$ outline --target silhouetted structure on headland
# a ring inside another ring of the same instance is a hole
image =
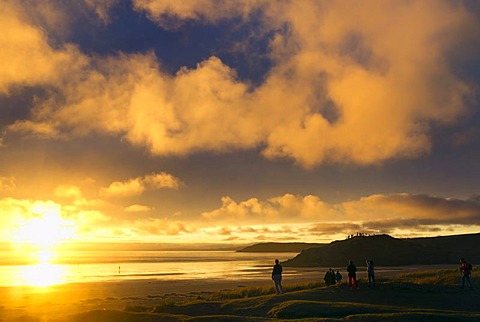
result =
[[[361,237],[376,236],[376,234],[372,234],[360,232],[355,233],[357,234],[348,235],[346,239],[350,239],[356,237]]]

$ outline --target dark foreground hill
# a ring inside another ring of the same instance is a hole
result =
[[[238,252],[300,252],[303,250],[314,247],[320,247],[326,244],[312,243],[275,243],[272,242],[268,243],[261,243],[246,247],[237,251]]]
[[[294,258],[282,263],[286,266],[296,267],[335,266],[344,266],[348,264],[348,260],[352,260],[357,264],[364,265],[366,259],[373,259],[377,266],[429,265],[434,264],[457,264],[462,257],[475,263],[480,262],[480,248],[476,245],[480,245],[480,234],[469,234],[444,237],[405,239],[398,239],[387,235],[365,236],[360,236],[345,240],[333,242],[318,248],[311,248],[304,250]]]

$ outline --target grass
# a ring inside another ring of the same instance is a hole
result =
[[[286,293],[281,295],[275,295],[273,287],[256,288],[252,287],[217,292],[208,297],[189,301],[162,303],[153,307],[144,306],[130,307],[123,311],[106,310],[86,312],[74,317],[68,321],[176,321],[299,321],[304,322],[321,321],[480,321],[480,291],[460,290],[459,285],[459,273],[455,270],[430,270],[419,272],[401,274],[392,278],[379,280],[375,289],[366,288],[364,283],[357,289],[351,289],[345,284],[327,287],[321,283],[289,284],[285,285]],[[474,272],[471,277],[476,288],[480,288],[480,272]]]
[[[461,277],[458,270],[452,269],[454,270],[429,270],[417,272],[406,273],[400,274],[393,278],[392,281],[397,282],[407,282],[419,285],[458,286]],[[471,276],[471,280],[473,284],[478,286],[480,283],[480,272],[474,271]]]
[[[215,300],[222,299],[232,299],[245,298],[258,297],[258,296],[275,294],[275,290],[274,287],[246,287],[233,290],[223,290],[213,294],[210,298]],[[287,284],[284,287],[285,292],[294,292],[294,291],[311,289],[320,287],[324,285],[324,283],[316,282],[312,282],[308,283]]]

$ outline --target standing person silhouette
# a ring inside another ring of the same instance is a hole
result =
[[[469,285],[470,289],[473,289],[473,286],[470,279],[470,275],[473,268],[474,267],[463,258],[461,258],[460,261],[460,270],[462,278],[461,279],[461,288],[463,289],[465,286],[465,282],[466,280]]]
[[[349,264],[347,267],[348,277],[348,282],[350,287],[356,286],[354,287],[357,288],[358,288],[358,282],[356,278],[356,273],[357,269],[355,265],[353,263],[350,259]]]
[[[375,279],[374,264],[372,259],[366,261],[367,267],[368,285],[369,289],[372,285],[374,289],[375,287]]]
[[[276,291],[276,294],[283,294],[284,292],[281,282],[282,280],[282,275],[283,269],[281,265],[279,264],[279,260],[277,259],[275,259],[275,264],[272,271],[272,278],[274,282]]]

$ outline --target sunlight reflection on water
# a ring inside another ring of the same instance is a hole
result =
[[[66,277],[68,273],[68,269],[64,266],[47,263],[41,263],[36,265],[24,266],[19,267],[17,281],[18,285],[24,285],[41,287],[45,287],[63,283],[66,281]]]
[[[204,279],[220,279],[227,280],[269,278],[274,259],[278,257],[281,261],[294,257],[295,253],[256,254],[239,253],[228,251],[218,251],[196,252],[189,251],[167,252],[143,252],[122,251],[118,252],[85,252],[71,255],[66,262],[59,262],[56,254],[45,253],[39,254],[40,263],[32,265],[0,265],[0,286],[25,286],[46,287],[58,284],[71,283],[83,283],[105,281],[116,281],[145,279],[168,280]]]

